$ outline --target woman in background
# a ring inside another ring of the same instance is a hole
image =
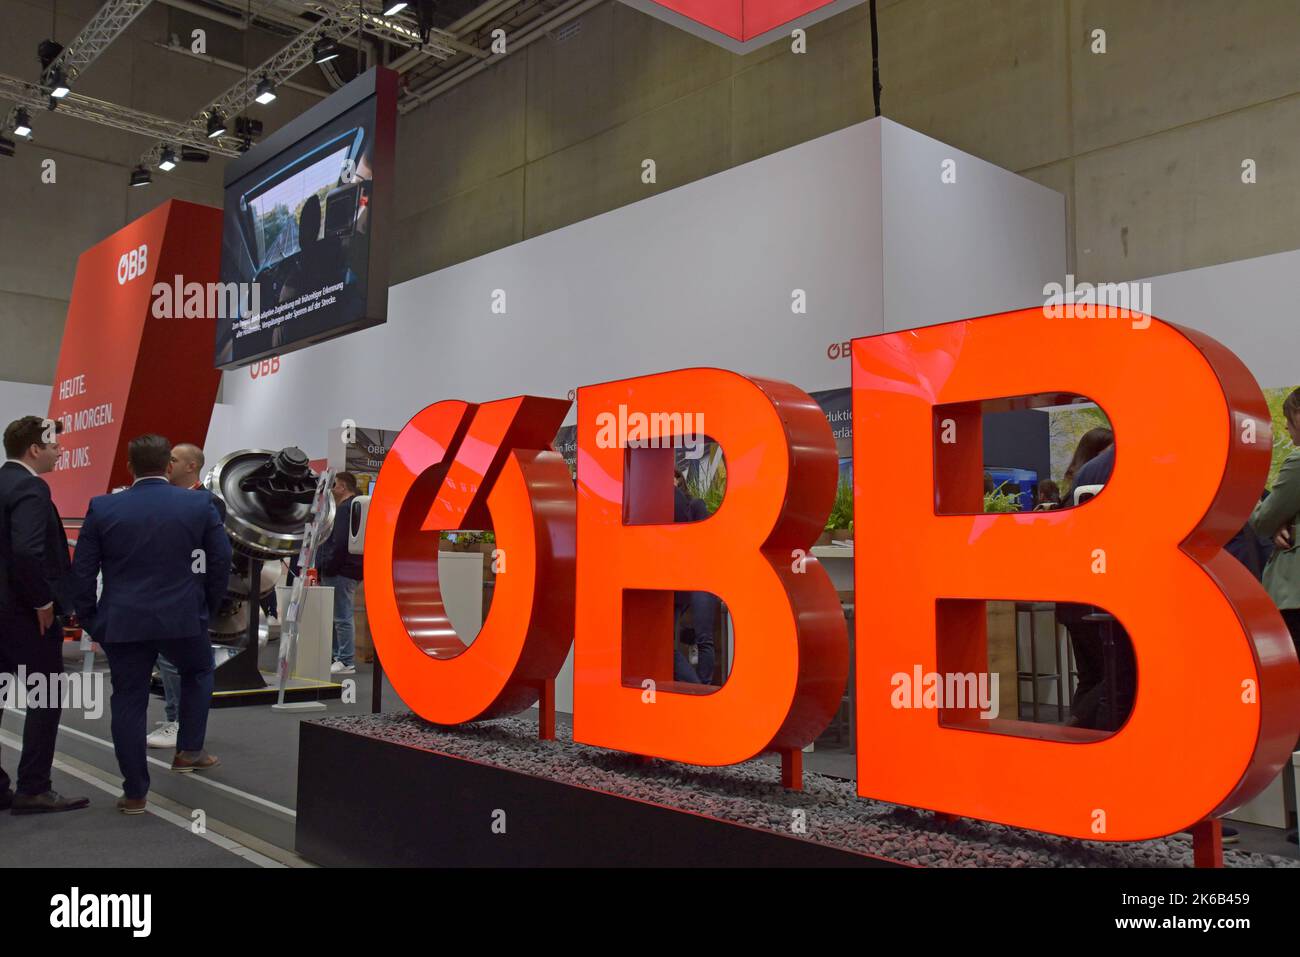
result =
[[[1107,427],[1097,427],[1088,431],[1080,438],[1073,457],[1063,477],[1063,485],[1066,490],[1064,505],[1073,505],[1073,498],[1075,478],[1082,467],[1114,443],[1113,431]]]
[[[1099,623],[1084,621],[1084,617],[1094,611],[1093,606],[1067,603],[1057,604],[1057,620],[1066,627],[1073,651],[1078,678],[1078,683],[1071,696],[1071,725],[1088,728],[1100,728],[1102,719],[1101,709],[1105,664]],[[1073,506],[1075,478],[1082,467],[1114,443],[1113,431],[1105,426],[1090,429],[1081,437],[1063,479],[1066,494],[1063,501],[1063,507]]]

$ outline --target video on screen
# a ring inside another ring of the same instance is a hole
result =
[[[383,321],[383,316],[367,315],[371,235],[370,206],[374,188],[375,100],[372,96],[226,187],[222,254],[222,283],[239,283],[238,314],[219,320],[215,365],[236,365]]]

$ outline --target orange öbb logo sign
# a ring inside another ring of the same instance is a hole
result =
[[[855,473],[858,787],[863,796],[1099,841],[1161,836],[1245,803],[1280,771],[1300,728],[1300,666],[1280,616],[1256,581],[1221,546],[1241,527],[1268,471],[1271,443],[1270,417],[1256,383],[1238,359],[1210,338],[1155,320],[1147,327],[1024,311],[854,340],[852,347]],[[570,403],[527,396],[479,405],[444,400],[419,412],[395,440],[372,496],[364,562],[375,643],[398,694],[421,716],[444,725],[519,711],[537,701],[560,668],[574,637],[574,739],[583,743],[704,765],[735,764],[767,749],[794,753],[828,726],[848,679],[848,637],[836,593],[821,566],[805,555],[829,514],[838,475],[834,440],[820,407],[793,385],[712,369],[691,369],[583,387],[577,391],[577,490],[551,443]],[[1114,615],[1130,636],[1140,678],[1131,716],[1114,734],[1023,723],[975,708],[913,709],[890,706],[896,673],[988,673],[984,602],[993,600],[1069,602],[1097,606]],[[1053,403],[1063,394],[1089,395],[1107,412],[1117,437],[1114,473],[1101,494],[1077,510],[984,515],[981,413]],[[606,441],[598,424],[667,409],[690,410],[726,454],[727,488],[717,512],[698,523],[673,523],[673,448]],[[437,588],[439,531],[490,526],[508,560],[481,633],[468,647],[452,630]],[[734,659],[723,687],[675,684],[670,640],[674,591],[709,591],[724,601],[734,624]],[[1155,380],[1179,382],[1177,393],[1152,387]]]
[[[371,500],[365,547],[369,610],[375,644],[396,691],[414,711],[435,723],[452,724],[517,712],[533,705],[565,660],[573,631],[574,493],[566,463],[549,447],[570,404],[561,400],[523,397],[477,405],[456,401],[439,402],[418,413],[396,437],[385,460]],[[498,546],[509,558],[498,579],[491,607],[477,638],[467,646],[452,627],[438,587],[438,547],[442,530],[494,527]]]

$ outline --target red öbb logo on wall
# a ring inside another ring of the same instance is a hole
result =
[[[251,379],[256,379],[278,373],[280,370],[280,356],[274,356],[252,364],[248,367]]]

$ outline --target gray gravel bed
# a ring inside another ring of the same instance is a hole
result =
[[[1191,840],[1172,837],[1144,842],[1108,843],[1076,840],[967,819],[941,821],[931,812],[857,797],[852,782],[805,771],[803,792],[782,789],[778,764],[757,760],[723,768],[702,768],[658,760],[642,763],[631,755],[575,744],[562,728],[556,741],[538,741],[535,721],[509,717],[451,728],[434,726],[409,713],[328,717],[317,723],[409,746],[439,751],[554,780],[660,804],[865,853],[920,866],[961,867],[1192,867]],[[1226,867],[1300,867],[1300,859],[1225,849]]]

